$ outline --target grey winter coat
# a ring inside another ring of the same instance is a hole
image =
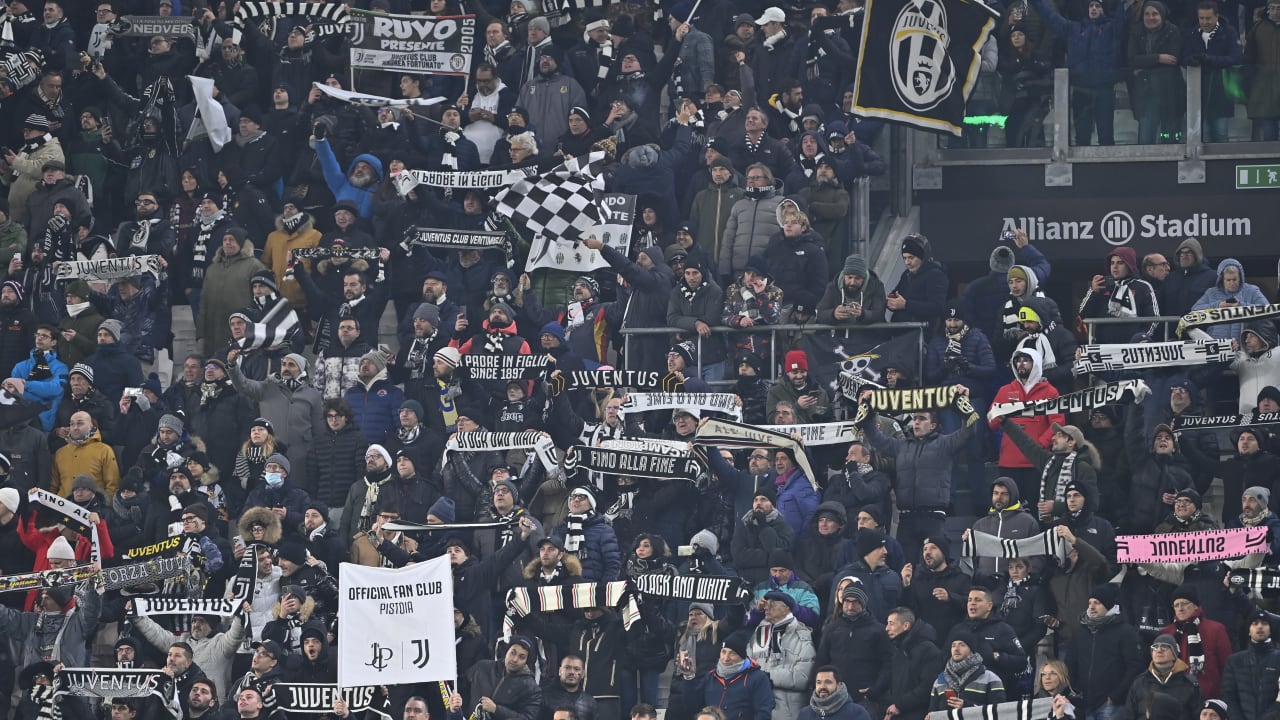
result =
[[[776,210],[783,199],[776,187],[770,189],[763,198],[756,199],[745,196],[731,208],[717,259],[718,271],[721,277],[734,276],[745,268],[748,259],[756,255],[763,255],[771,239],[780,232]]]
[[[304,384],[296,390],[290,390],[277,373],[262,381],[247,378],[240,372],[239,363],[228,364],[228,375],[238,393],[258,402],[261,415],[273,424],[277,438],[287,444],[287,454],[291,467],[290,479],[294,485],[308,490],[313,487],[305,476],[306,458],[314,438],[325,429],[323,399],[319,391],[305,382],[309,378],[303,377]],[[210,665],[200,662],[201,667],[211,674]]]
[[[236,616],[227,632],[217,633],[201,639],[196,638],[185,632],[177,636],[147,617],[139,617],[133,620],[135,629],[153,646],[162,651],[166,651],[174,642],[183,641],[192,647],[194,661],[205,673],[207,677],[217,683],[217,688],[230,688],[232,662],[244,636],[244,620]]]
[[[972,530],[1007,539],[1024,539],[1041,533],[1040,525],[1034,513],[1028,510],[1035,507],[1034,500],[1029,500],[1025,506],[1021,500],[1017,483],[1007,480],[998,480],[990,484],[994,488],[997,482],[1008,489],[1010,496],[1009,506],[1002,510],[994,510],[974,522]],[[980,557],[976,559],[975,577],[993,577],[998,574],[1007,572],[1007,560],[990,557]]]
[[[889,437],[884,434],[872,413],[864,424],[868,439],[877,450],[894,456],[897,475],[894,488],[899,508],[913,510],[945,510],[950,502],[951,469],[955,455],[968,441],[976,426],[976,420],[949,434],[933,433],[922,438],[908,437],[901,439]]]
[[[43,632],[36,628],[42,612],[24,612],[0,606],[0,635],[20,645],[22,654],[19,664],[22,668],[42,661],[40,647],[52,644],[52,662],[70,667],[83,667],[88,665],[87,644],[96,632],[102,604],[101,595],[86,582],[75,589],[75,607],[69,610],[63,623],[55,628],[53,623],[45,623]]]
[[[748,646],[748,656],[757,662],[770,677],[775,705],[771,715],[772,720],[793,720],[808,703],[809,695],[808,688],[810,675],[814,667],[816,652],[811,629],[793,616],[770,628],[772,633],[779,633],[776,642],[765,632],[767,623],[762,621],[752,633],[752,639]]]

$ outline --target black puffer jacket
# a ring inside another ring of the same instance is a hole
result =
[[[840,544],[849,537],[849,528],[846,507],[838,501],[825,501],[818,506],[810,522],[810,531],[804,540],[799,541],[795,555],[797,565],[795,569],[802,579],[809,583],[820,600],[825,604],[831,592],[836,552]],[[818,530],[818,517],[825,512],[835,514],[842,526],[840,530],[828,536],[821,535]],[[823,606],[821,616],[825,617],[830,609]],[[825,644],[826,636],[824,631],[823,641]]]
[[[1232,713],[1247,720],[1258,720],[1268,710],[1274,706],[1275,700],[1270,690],[1277,685],[1280,674],[1280,650],[1272,640],[1261,643],[1249,642],[1248,647],[1230,656],[1227,660],[1221,686],[1222,699],[1227,702]]]
[[[765,253],[770,273],[774,281],[783,291],[787,304],[802,305],[814,314],[819,301],[823,296],[826,287],[818,281],[829,276],[826,254],[820,237],[812,229],[808,229],[796,238],[789,238],[783,233],[777,234],[768,244]]]
[[[886,672],[881,675],[879,681],[869,694],[883,706],[895,705],[902,717],[911,718],[922,717],[928,709],[931,689],[935,680],[945,664],[946,656],[935,643],[936,635],[934,628],[926,622],[917,620],[916,624],[908,631],[891,640],[891,652]]]
[[[1132,473],[1130,497],[1130,511],[1121,519],[1128,522],[1117,529],[1121,533],[1149,533],[1171,508],[1163,504],[1162,495],[1192,486],[1193,482],[1189,465],[1180,453],[1157,455],[1152,449],[1153,436],[1147,433],[1143,425],[1141,405],[1133,404],[1126,409],[1125,428],[1125,450]]]
[[[849,690],[850,697],[855,703],[864,700],[858,689],[875,687],[885,669],[884,660],[894,654],[894,649],[882,623],[877,622],[868,612],[862,611],[853,619],[842,614],[824,624],[814,666],[834,665],[840,669],[842,678]]]
[[[312,486],[312,497],[325,503],[331,507],[340,507],[345,504],[350,487],[355,480],[363,476],[365,469],[364,454],[368,447],[368,442],[356,426],[349,422],[344,428],[336,433],[328,429],[315,436],[307,456],[307,476]]]
[[[1136,629],[1117,614],[1096,628],[1090,629],[1086,626],[1074,634],[1067,662],[1068,670],[1075,689],[1083,695],[1087,711],[1091,712],[1109,701],[1118,706],[1125,702],[1131,682],[1143,668],[1142,655],[1139,651],[1139,638]],[[1080,622],[1079,619],[1062,618],[1064,622]]]
[[[488,697],[498,706],[493,716],[496,720],[536,720],[542,700],[542,692],[532,674],[526,666],[521,673],[508,674],[502,661],[486,660],[475,665],[467,673],[471,696],[466,698],[466,707],[474,707],[481,697]]]

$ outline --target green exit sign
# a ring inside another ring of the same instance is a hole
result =
[[[1280,188],[1280,165],[1236,165],[1235,189],[1257,189]]]

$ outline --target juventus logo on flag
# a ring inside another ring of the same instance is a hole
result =
[[[961,135],[965,103],[977,80],[980,63],[980,50],[995,25],[996,12],[979,0],[867,0],[854,93],[853,113],[861,116],[876,117],[925,129]]]

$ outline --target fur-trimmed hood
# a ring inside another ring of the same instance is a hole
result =
[[[273,545],[278,544],[282,536],[282,529],[280,518],[266,508],[254,507],[245,511],[241,517],[237,526],[242,538],[250,537],[249,527],[255,522],[263,524],[266,528],[264,535],[264,542]]]
[[[311,597],[307,598],[298,611],[298,615],[303,624],[310,620],[314,613],[316,608],[316,603],[315,599]],[[278,620],[288,617],[282,612],[282,601],[277,601],[273,607],[272,612],[272,617]]]
[[[346,266],[363,273],[368,271],[370,267],[368,261],[362,258],[357,258],[350,261]],[[316,264],[316,270],[320,273],[325,273],[329,271],[332,264],[331,258],[320,259]]]
[[[580,562],[576,556],[564,552],[561,562],[561,564],[572,577],[582,577],[582,567]],[[523,575],[525,579],[533,579],[539,575],[540,559],[536,557],[526,564],[523,570]]]

